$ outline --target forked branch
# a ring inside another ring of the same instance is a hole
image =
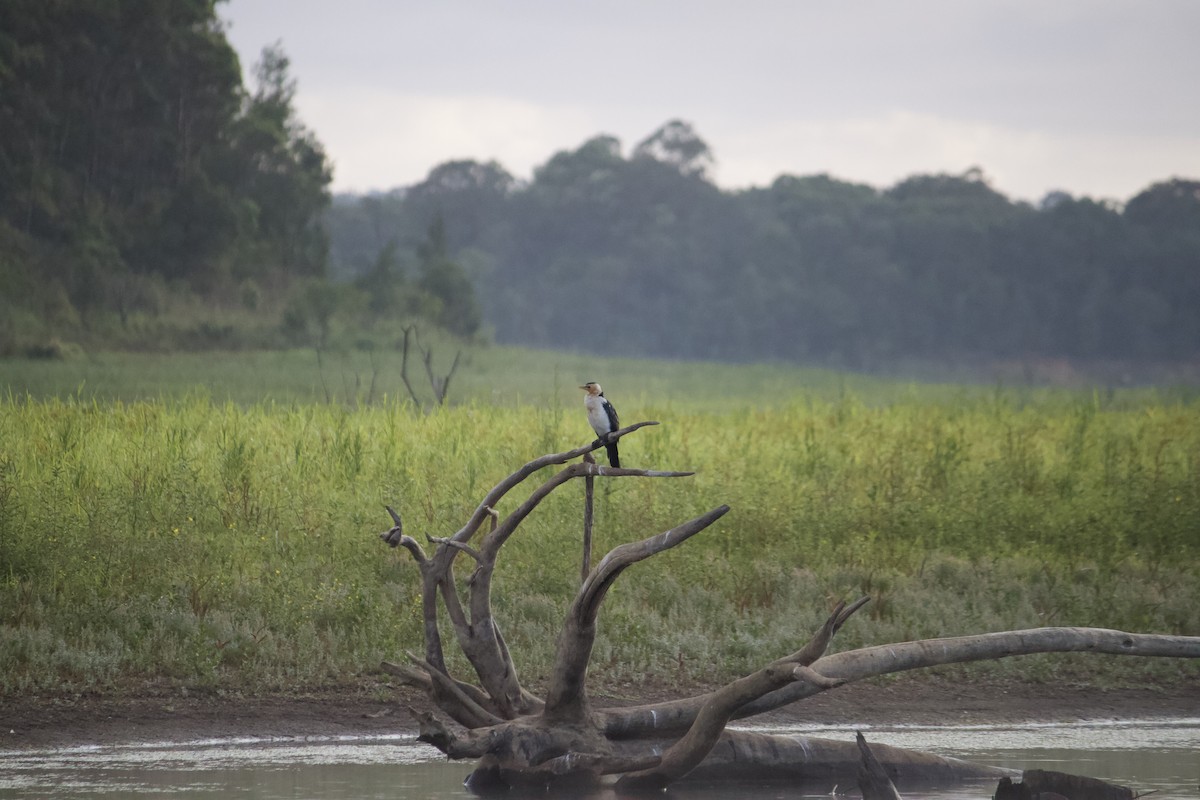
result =
[[[560,634],[550,686],[547,693],[545,714],[549,719],[582,721],[589,711],[585,682],[586,674],[596,634],[596,620],[600,606],[608,590],[619,575],[629,566],[680,544],[709,526],[729,511],[729,506],[721,506],[703,515],[641,542],[624,544],[609,552],[589,575],[577,595]]]
[[[619,775],[619,790],[662,789],[685,775],[696,779],[730,777],[751,770],[756,777],[803,781],[818,773],[846,786],[854,782],[865,751],[858,744],[807,737],[779,737],[725,729],[729,721],[767,712],[838,686],[881,675],[944,664],[996,659],[1024,654],[1080,651],[1126,655],[1200,658],[1200,637],[1154,635],[1088,628],[1045,628],[897,643],[826,655],[835,634],[868,599],[838,605],[802,648],[710,693],[671,702],[592,712],[586,688],[588,666],[596,636],[600,608],[618,576],[630,566],[680,544],[719,520],[729,509],[724,505],[656,536],[615,547],[591,571],[587,570],[560,633],[545,703],[520,686],[514,661],[490,607],[492,578],[501,548],[553,490],[577,477],[683,477],[692,473],[605,467],[589,459],[568,464],[652,422],[628,426],[583,447],[534,459],[495,484],[459,531],[446,538],[429,537],[432,554],[405,533],[399,513],[388,507],[394,525],[380,536],[391,546],[406,548],[420,567],[425,640],[425,657],[410,657],[414,666],[384,668],[427,690],[445,714],[468,730],[462,731],[429,715],[418,715],[422,737],[453,758],[480,758],[470,786],[491,782],[496,787],[595,784],[604,775]],[[999,777],[1001,770],[875,744],[868,749],[886,774],[903,773],[945,783],[969,777]],[[438,619],[448,619],[480,682],[478,686],[452,678],[443,657]],[[503,517],[495,510],[508,493],[540,469],[565,464]],[[474,563],[462,598],[452,568],[463,552]],[[488,518],[492,525],[479,541],[473,541]],[[887,790],[883,779],[870,784]]]
[[[692,770],[705,758],[716,744],[731,716],[747,703],[793,682],[811,686],[821,691],[841,685],[844,681],[827,677],[807,666],[826,649],[832,636],[856,610],[866,603],[867,598],[862,598],[848,608],[841,602],[806,646],[787,658],[779,660],[708,695],[686,734],[665,752],[659,764],[649,769],[627,774],[618,782],[618,789],[626,791],[660,791]]]
[[[409,325],[403,328],[402,358],[400,374],[402,381],[415,405],[419,408],[424,407],[408,376],[408,367],[411,342],[421,354],[421,360],[437,405],[444,405],[448,393],[450,382],[458,368],[462,353],[461,349],[457,351],[450,368],[444,376],[435,375],[432,364],[433,354],[431,347],[427,348],[420,343],[418,331],[416,325]]]
[[[413,538],[403,534],[402,518],[390,505],[387,509],[395,525],[380,536],[392,547],[401,546],[409,550],[421,568],[426,650],[422,665],[439,674],[430,676],[430,688],[457,720],[482,720],[484,712],[508,719],[540,711],[544,704],[521,686],[517,670],[490,606],[492,578],[500,549],[538,505],[558,487],[576,477],[687,477],[689,472],[604,467],[588,460],[570,464],[547,480],[501,522],[494,507],[505,494],[542,468],[579,458],[604,445],[597,441],[585,446],[535,459],[503,479],[489,492],[466,525],[451,537],[426,537],[437,549],[428,557]],[[459,645],[479,679],[487,704],[464,702],[445,666],[438,622],[437,601],[439,596]],[[465,606],[460,598],[453,569],[457,554],[465,553],[476,562],[468,584],[468,599]],[[469,544],[485,519],[492,519],[492,526],[477,549]],[[610,441],[657,422],[641,422],[616,431],[609,437]]]

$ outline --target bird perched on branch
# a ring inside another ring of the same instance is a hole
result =
[[[620,428],[617,412],[605,396],[600,385],[595,382],[589,382],[579,387],[586,392],[584,403],[590,425],[601,440],[606,440],[608,434]],[[617,442],[606,443],[606,450],[610,466],[616,468],[620,467]]]

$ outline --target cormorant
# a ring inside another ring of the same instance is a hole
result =
[[[620,428],[617,412],[605,396],[600,385],[595,382],[589,382],[579,387],[586,392],[584,401],[589,423],[600,439],[605,440],[608,434]],[[617,442],[606,443],[607,456],[611,467],[620,468]]]

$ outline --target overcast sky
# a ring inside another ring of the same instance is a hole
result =
[[[715,182],[726,188],[767,185],[780,174],[821,174],[886,187],[914,173],[959,172],[980,165],[995,188],[1015,199],[1039,200],[1049,190],[1123,201],[1153,182],[1175,176],[1200,177],[1200,0],[820,0],[667,0],[411,2],[407,0],[230,0],[218,8],[247,72],[265,46],[281,40],[299,87],[295,106],[335,162],[335,191],[385,190],[418,182],[437,164],[454,159],[496,160],[521,179],[552,156],[601,133],[615,135],[628,151],[670,118],[688,121],[715,152]]]

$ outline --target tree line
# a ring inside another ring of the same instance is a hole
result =
[[[62,339],[104,347],[169,348],[328,346],[336,338],[360,340],[377,322],[391,323],[378,337],[395,339],[404,326],[420,319],[468,336],[481,326],[470,279],[450,257],[438,226],[429,223],[413,254],[421,274],[405,281],[395,268],[396,249],[380,248],[356,285],[335,285],[328,280],[329,242],[323,215],[330,202],[331,165],[318,138],[300,120],[293,105],[297,87],[281,44],[266,47],[251,71],[252,86],[243,85],[241,65],[216,12],[220,0],[122,0],[14,0],[0,4],[0,354],[55,355]]]
[[[331,237],[333,271],[362,280],[386,253],[397,273],[434,223],[443,231],[449,252],[477,287],[485,320],[499,341],[612,354],[699,358],[813,361],[873,369],[897,359],[1049,358],[1173,360],[1195,358],[1200,340],[1200,182],[1176,178],[1152,185],[1123,204],[1053,192],[1036,204],[1013,201],[992,188],[979,168],[957,175],[915,175],[883,190],[822,175],[778,177],[770,186],[725,192],[708,179],[714,153],[688,123],[672,120],[624,155],[618,139],[602,135],[552,157],[524,183],[497,164],[465,160],[440,164],[420,184],[383,194],[337,197],[326,217]]]
[[[266,47],[253,71],[256,87],[244,87],[239,59],[227,40],[213,0],[103,2],[99,0],[13,0],[0,4],[0,299],[11,320],[35,318],[52,326],[77,327],[116,313],[124,325],[133,314],[161,312],[180,296],[252,306],[281,281],[325,274],[329,245],[320,215],[329,203],[330,166],[319,140],[298,120],[292,104],[296,88],[281,46]]]
[[[615,354],[742,360],[779,359],[872,368],[900,359],[1048,357],[1180,360],[1196,357],[1200,332],[1200,182],[1177,178],[1156,183],[1123,204],[1054,192],[1036,204],[1012,201],[990,187],[982,172],[914,176],[883,190],[818,175],[778,177],[770,186],[727,192],[709,180],[715,154],[687,122],[670,121],[625,153],[618,139],[601,135],[551,157],[523,182],[495,162],[453,161],[438,165],[418,184],[375,195],[330,198],[331,167],[320,142],[294,112],[295,82],[281,46],[266,47],[247,87],[216,10],[218,1],[11,0],[0,5],[0,355],[26,331],[59,332],[108,345],[172,346],[171,326],[188,328],[188,346],[228,346],[239,333],[212,321],[240,310],[244,324],[262,329],[240,346],[326,345],[342,331],[396,341],[404,325],[421,319],[463,337],[490,335],[502,342]]]

